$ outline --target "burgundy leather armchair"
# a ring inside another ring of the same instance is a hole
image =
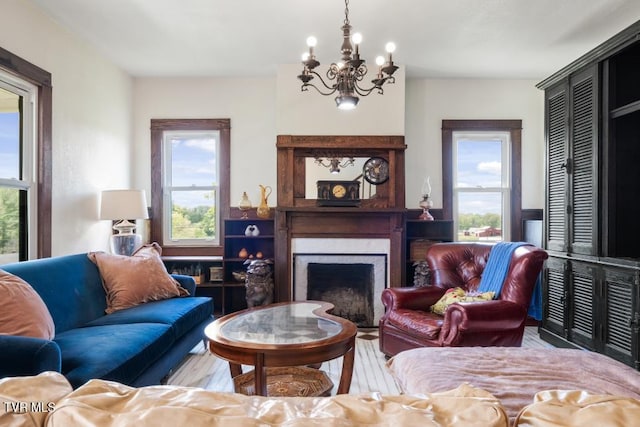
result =
[[[544,262],[548,256],[545,251],[532,245],[519,246],[513,253],[499,299],[481,302],[455,303],[450,305],[443,316],[430,312],[430,306],[436,303],[448,288],[460,287],[468,291],[476,291],[493,245],[481,243],[439,243],[430,246],[425,255],[430,271],[430,286],[390,288],[384,290],[381,298],[386,310],[379,323],[379,339],[380,349],[386,356],[392,356],[404,350],[418,347],[459,346],[507,346],[516,347],[521,345],[529,306],[535,284]]]

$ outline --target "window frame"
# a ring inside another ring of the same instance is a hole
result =
[[[222,243],[224,238],[223,220],[229,216],[230,200],[230,119],[151,119],[151,196],[150,239],[159,243],[163,246],[163,255],[176,256],[216,255],[223,255]],[[218,168],[219,172],[218,211],[218,228],[217,239],[209,244],[164,245],[165,231],[163,221],[166,216],[164,210],[164,199],[165,178],[163,174],[165,157],[163,149],[166,130],[170,132],[193,131],[219,131],[219,151]]]
[[[35,176],[36,205],[33,217],[29,219],[33,226],[27,231],[35,236],[35,248],[28,248],[28,258],[44,258],[52,256],[52,105],[52,93],[51,74],[44,70],[14,54],[0,47],[0,68],[16,77],[35,86],[36,90],[36,104],[34,122],[34,161],[33,165]]]
[[[509,206],[509,241],[522,241],[521,164],[521,142],[522,120],[442,120],[442,144],[443,198],[443,218],[453,218],[454,210],[454,170],[453,163],[454,133],[494,132],[495,133],[507,132],[510,136],[510,158],[509,185],[510,189]]]

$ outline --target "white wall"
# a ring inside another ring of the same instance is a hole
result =
[[[53,86],[52,163],[52,255],[60,255],[97,249],[108,250],[109,222],[98,220],[98,196],[101,190],[112,188],[126,188],[130,183],[131,159],[131,101],[132,79],[86,44],[60,27],[25,0],[4,0],[0,10],[0,44],[3,48],[51,73]]]
[[[276,148],[275,113],[276,83],[274,78],[237,79],[229,78],[139,78],[135,79],[134,97],[134,148],[136,163],[133,173],[133,183],[138,187],[146,189],[149,196],[151,190],[150,173],[150,119],[187,118],[229,118],[231,122],[231,166],[230,201],[232,206],[237,206],[243,191],[246,191],[253,205],[257,206],[259,202],[259,184],[272,186],[273,192],[269,199],[269,203],[272,207],[276,202]]]
[[[278,66],[276,107],[277,105],[277,133],[297,135],[403,135],[405,130],[405,81],[403,66],[393,75],[396,79],[395,84],[383,86],[384,96],[374,92],[365,97],[361,97],[357,109],[349,111],[342,111],[337,108],[334,100],[335,96],[322,96],[312,87],[306,92],[301,92],[301,82],[297,77],[302,70],[302,65],[289,64]],[[318,81],[318,87],[323,86]],[[371,79],[364,79],[367,83]]]
[[[442,176],[441,125],[443,119],[522,119],[522,205],[523,209],[544,208],[544,93],[534,86],[539,81],[529,80],[464,80],[408,79],[407,84],[406,107],[406,126],[405,141],[407,145],[406,158],[406,203],[408,208],[417,208],[421,193],[421,187],[425,176],[430,176],[432,185],[434,208],[442,208]]]

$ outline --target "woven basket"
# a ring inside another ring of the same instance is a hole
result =
[[[326,373],[317,369],[306,367],[266,367],[267,385],[267,395],[271,397],[286,396],[292,397],[317,396],[329,396],[333,385]],[[255,395],[254,370],[234,377],[233,379],[235,392],[247,395]]]
[[[419,240],[414,240],[410,242],[410,261],[420,261],[425,259],[426,251],[430,246],[439,242],[437,241],[422,239],[417,239]]]

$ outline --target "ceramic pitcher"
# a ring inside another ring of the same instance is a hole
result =
[[[269,218],[270,214],[270,209],[268,205],[268,198],[272,191],[271,187],[267,186],[259,185],[261,193],[260,203],[257,209],[256,213],[258,217],[263,218]]]

